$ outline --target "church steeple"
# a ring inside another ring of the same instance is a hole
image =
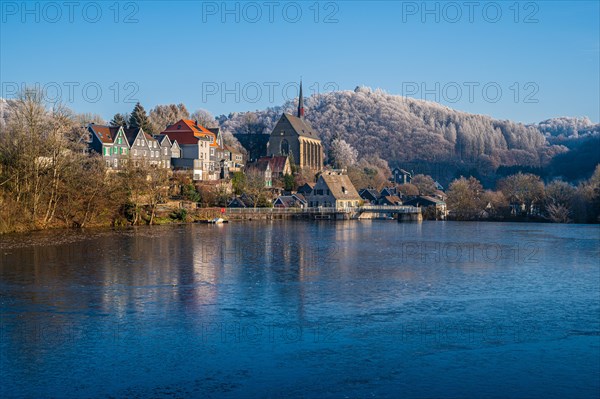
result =
[[[298,113],[297,117],[302,118],[304,117],[303,92],[302,94],[302,79],[300,82],[299,96]]]

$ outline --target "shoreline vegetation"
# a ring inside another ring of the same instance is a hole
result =
[[[258,209],[273,207],[275,190],[265,186],[264,179],[249,172],[236,172],[228,179],[198,182],[193,180],[190,172],[154,167],[144,162],[128,162],[119,170],[110,169],[101,155],[87,151],[87,132],[80,117],[67,108],[54,104],[50,107],[37,91],[24,91],[20,98],[12,101],[8,112],[0,118],[0,234],[62,228],[110,227],[200,222],[227,216],[221,210],[226,209],[233,197],[245,196]],[[329,161],[334,167],[346,169],[349,178],[356,188],[372,188],[378,190],[393,185],[402,199],[409,199],[418,196],[438,196],[445,201],[448,213],[434,207],[421,208],[424,220],[451,220],[525,222],[600,223],[600,164],[589,179],[572,183],[559,180],[544,182],[538,175],[518,172],[499,181],[494,190],[484,189],[481,182],[473,176],[455,178],[443,193],[431,176],[416,173],[408,184],[394,184],[390,182],[391,172],[386,160],[357,159],[357,152],[341,139],[338,147],[329,152]],[[280,187],[279,192],[290,191],[308,182],[314,182],[316,177],[303,170],[296,170],[274,181],[273,187]]]
[[[58,224],[43,228],[23,230],[18,230],[0,233],[0,242],[3,237],[8,238],[29,233],[48,233],[75,232],[79,231],[84,232],[119,231],[127,232],[131,229],[140,228],[175,226],[185,226],[197,224],[202,224],[211,225],[211,219],[206,219],[201,216],[188,214],[188,218],[182,221],[171,217],[157,217],[152,225],[148,224],[140,224],[136,225],[128,224],[111,224],[91,223],[84,227],[68,227]],[[253,217],[236,219],[228,219],[227,216],[220,213],[220,208],[198,208],[207,213],[217,215],[225,220],[225,223],[257,223],[262,224],[274,222],[291,222],[315,223],[366,222],[383,222],[398,223],[397,219],[392,220],[383,218],[361,219],[326,220],[315,220],[288,218],[265,218],[263,214],[256,213],[257,217]],[[445,222],[456,223],[462,223],[466,222],[475,223],[497,223],[520,224],[528,223],[535,224],[575,224],[569,223],[554,222],[546,218],[530,217],[516,217],[509,219],[495,219],[491,218],[475,220],[464,220],[448,219],[444,220],[426,219],[419,221],[402,222],[405,223],[422,223],[423,221],[441,223]],[[579,225],[595,225],[598,223],[576,223]]]

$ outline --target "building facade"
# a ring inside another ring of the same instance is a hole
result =
[[[93,124],[88,125],[89,138],[88,142],[88,146],[90,150],[102,155],[106,163],[106,166],[112,169],[120,169],[127,165],[128,162],[132,162],[134,166],[142,166],[146,165],[170,169],[173,143],[169,140],[157,139],[144,132],[142,128],[132,129],[126,129],[122,127],[117,127]]]
[[[323,207],[340,209],[344,209],[359,206],[362,200],[352,183],[347,175],[336,171],[326,171],[321,174],[311,192],[305,196],[309,207]]]
[[[300,83],[299,105],[298,106],[297,116],[284,113],[279,120],[271,133],[267,147],[267,156],[289,156],[293,164],[300,169],[307,169],[315,173],[323,170],[323,150],[321,140],[318,134],[304,117],[305,110],[304,110],[302,90],[302,83]]]

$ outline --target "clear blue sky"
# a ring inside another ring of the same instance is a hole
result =
[[[49,96],[59,97],[77,112],[95,112],[109,119],[115,112],[129,112],[133,107],[132,100],[139,100],[148,110],[156,105],[183,102],[190,111],[203,107],[216,115],[277,105],[295,94],[295,83],[302,75],[306,92],[353,88],[361,84],[389,92],[438,101],[460,110],[530,123],[556,116],[588,116],[596,123],[600,118],[600,15],[599,2],[518,2],[463,2],[365,2],[361,1],[307,2],[268,1],[248,2],[145,1],[133,2],[77,2],[73,9],[61,2],[1,2],[0,77],[3,97],[12,97],[16,85],[37,83],[46,88]]]

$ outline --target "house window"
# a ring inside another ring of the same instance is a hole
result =
[[[210,155],[213,156],[214,156],[215,153],[214,148],[211,148]]]
[[[118,166],[118,159],[114,159],[113,164],[114,162],[114,167],[117,168]]]
[[[122,144],[122,139],[120,136],[117,141],[119,143],[117,144]]]
[[[134,156],[137,156],[138,154],[137,149],[134,149]]]
[[[104,147],[104,154],[105,156],[109,156],[110,154],[110,148],[106,147]]]

